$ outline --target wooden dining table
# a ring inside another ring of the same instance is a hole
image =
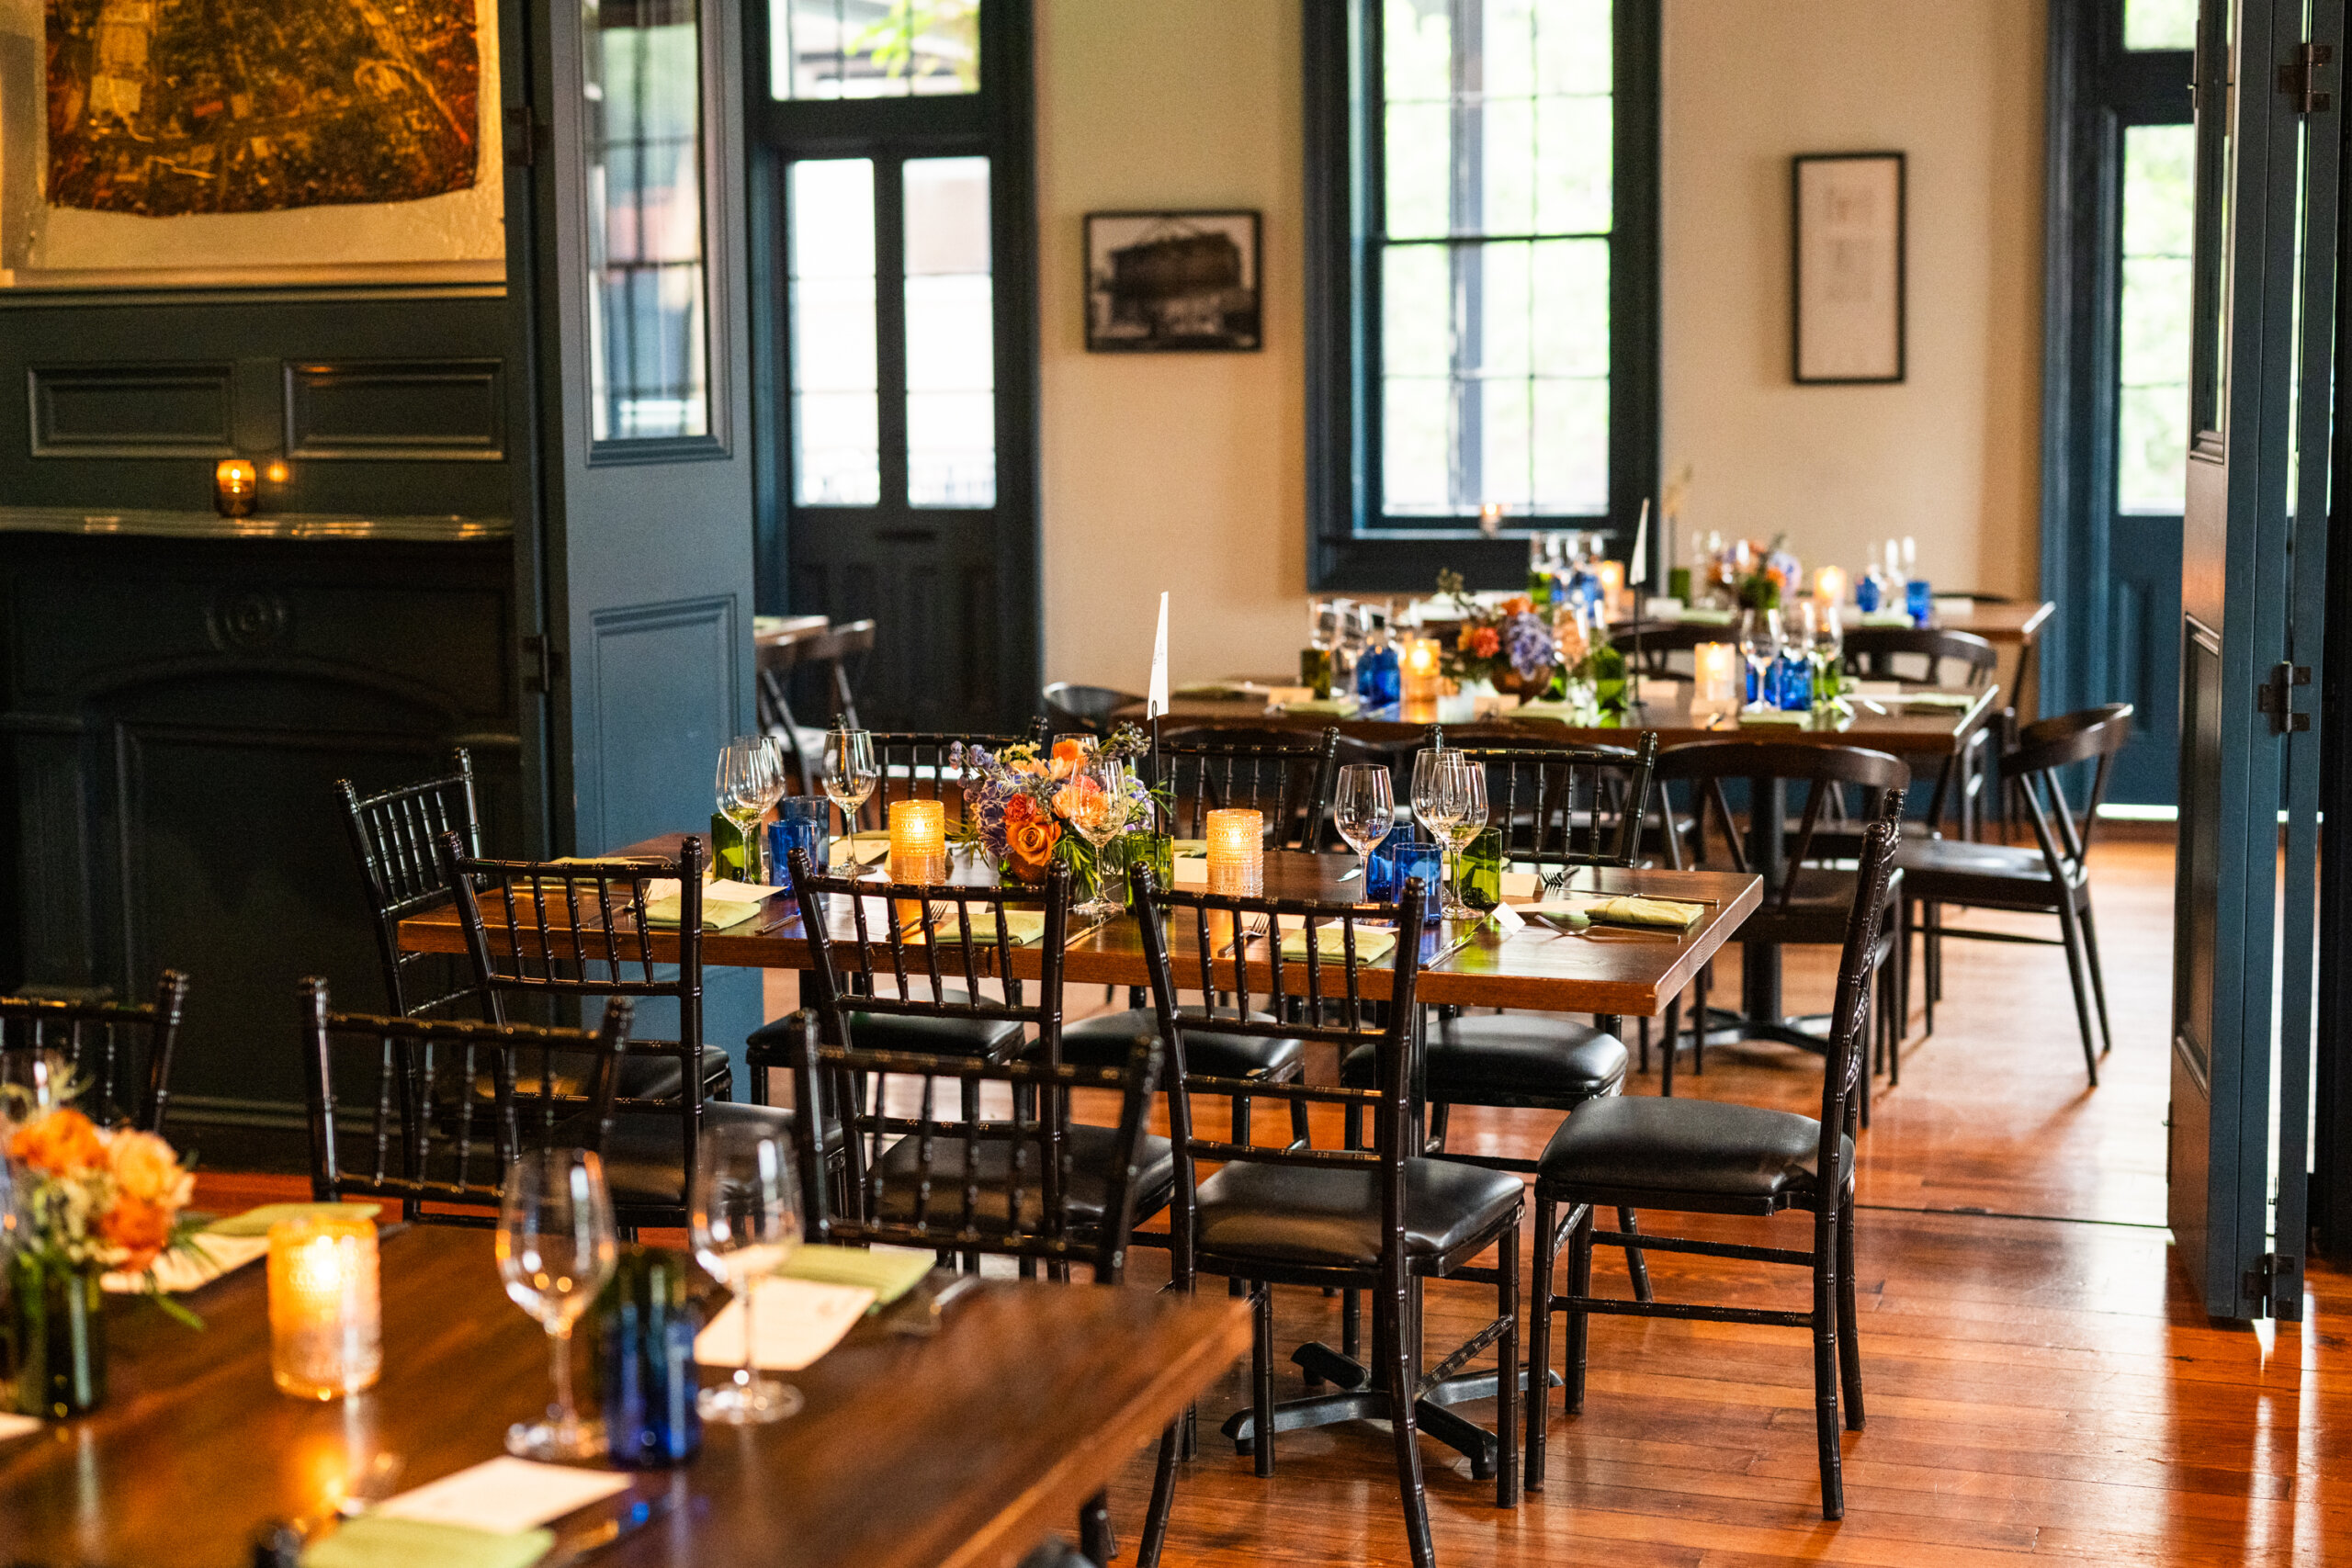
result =
[[[681,1470],[638,1474],[628,1493],[556,1524],[558,1551],[643,1500],[651,1520],[596,1553],[598,1568],[700,1568],[725,1562],[793,1568],[989,1568],[1016,1563],[1048,1533],[1074,1535],[1078,1511],[1250,1346],[1247,1303],[1125,1289],[991,1279],[947,1305],[935,1335],[895,1333],[886,1308],[808,1369],[783,1375],[807,1397],[800,1415],[763,1427],[705,1427],[701,1454]],[[281,1395],[271,1382],[265,1269],[254,1264],[186,1298],[208,1326],[193,1332],[130,1298],[108,1302],[109,1399],[95,1414],[0,1442],[0,1561],[88,1568],[244,1568],[256,1533],[272,1521],[322,1522],[387,1464],[401,1492],[501,1455],[507,1425],[539,1414],[549,1393],[547,1340],[538,1325],[504,1298],[488,1232],[410,1225],[382,1240],[383,1374],[375,1389],[329,1404]]]

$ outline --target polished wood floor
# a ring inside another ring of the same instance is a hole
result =
[[[1848,1516],[1834,1527],[1819,1518],[1808,1351],[1801,1332],[1657,1321],[1595,1320],[1588,1409],[1571,1420],[1553,1403],[1550,1486],[1509,1513],[1447,1449],[1424,1443],[1437,1542],[1445,1563],[1603,1564],[1608,1568],[1742,1568],[1814,1561],[1928,1568],[1947,1564],[2318,1564],[2352,1558],[2352,1377],[2334,1313],[2352,1308],[2352,1280],[2322,1266],[2312,1270],[2305,1324],[2271,1330],[2213,1325],[2189,1298],[2171,1262],[2163,1215],[2172,872],[2167,847],[2121,842],[2098,852],[2095,874],[2117,1044],[2096,1091],[2086,1089],[2058,950],[1952,942],[1936,1034],[1909,1041],[1899,1089],[1883,1085],[1861,1152],[1859,1271],[1869,1427],[1845,1438]],[[1184,1467],[1168,1561],[1173,1564],[1406,1562],[1387,1432],[1369,1426],[1284,1435],[1270,1481],[1215,1437],[1216,1423],[1248,1400],[1245,1361],[1204,1403],[1202,1458]],[[1677,1091],[1804,1110],[1818,1100],[1818,1062],[1770,1048],[1719,1048]],[[1651,1264],[1661,1293],[1802,1308],[1806,1292],[1797,1270],[1657,1255]],[[1456,1112],[1456,1145],[1533,1152],[1554,1124],[1540,1112]],[[1278,1295],[1281,1348],[1338,1334],[1336,1304],[1309,1291]],[[1491,1293],[1441,1283],[1430,1290],[1431,1344],[1469,1324]],[[1802,1219],[1770,1224],[1688,1221],[1685,1233],[1804,1243]],[[1148,1496],[1148,1458],[1140,1454],[1114,1499],[1130,1543]],[[1826,1005],[1827,959],[1791,956],[1792,1004]],[[283,1181],[210,1176],[206,1201],[282,1196]],[[1137,1249],[1135,1285],[1165,1280],[1164,1254]],[[1603,1289],[1623,1289],[1622,1264],[1605,1257],[1596,1272]],[[1656,1062],[1632,1092],[1656,1092]]]

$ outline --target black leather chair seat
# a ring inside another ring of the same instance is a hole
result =
[[[1628,1050],[1617,1037],[1588,1024],[1541,1015],[1507,1013],[1444,1020],[1428,1041],[1424,1060],[1428,1098],[1434,1101],[1458,1104],[1569,1109],[1616,1090],[1628,1070]],[[1376,1084],[1376,1046],[1368,1044],[1351,1049],[1342,1062],[1341,1081],[1348,1088],[1371,1088]]]
[[[1010,1021],[907,1016],[860,1011],[850,1014],[851,1047],[860,1050],[900,1052],[946,1057],[1001,1059],[1017,1051],[1024,1032],[1019,1023]],[[765,1024],[748,1038],[751,1045],[772,1061],[782,1061],[789,1042],[789,1019]],[[963,989],[943,987],[943,995],[950,1005],[968,1005],[969,998]],[[927,1000],[931,995],[927,976],[921,979],[910,975],[913,996]]]
[[[1303,1046],[1297,1039],[1256,1036],[1187,1026],[1182,1032],[1187,1069],[1194,1074],[1230,1077],[1260,1077],[1283,1082],[1295,1076],[1303,1063]],[[1157,1013],[1146,1008],[1100,1015],[1065,1028],[1062,1034],[1062,1060],[1067,1064],[1096,1067],[1125,1066],[1131,1043],[1139,1036],[1159,1039]],[[1274,1022],[1272,1014],[1252,1011],[1251,1021]]]
[[[616,1204],[624,1208],[683,1207],[686,1201],[683,1179],[683,1136],[679,1114],[654,1111],[616,1112],[614,1126],[605,1142],[604,1158],[606,1181]],[[703,1107],[705,1129],[741,1124],[762,1125],[788,1139],[794,1125],[794,1111],[782,1108],[714,1101]],[[827,1128],[829,1146],[839,1147],[841,1134],[829,1118]]]
[[[1288,1166],[1243,1161],[1226,1164],[1201,1184],[1196,1200],[1198,1247],[1202,1254],[1312,1266],[1374,1268],[1381,1258],[1382,1211],[1379,1173],[1373,1168]],[[1519,1175],[1438,1159],[1412,1157],[1406,1162],[1405,1241],[1408,1254],[1434,1257],[1470,1241],[1502,1221],[1521,1201],[1525,1188]]]
[[[1074,1123],[1069,1130],[1069,1183],[1065,1195],[1072,1223],[1089,1226],[1102,1221],[1116,1144],[1115,1128]],[[884,1183],[877,1218],[887,1223],[909,1224],[915,1218],[915,1196],[921,1168],[917,1140],[911,1134],[888,1147],[877,1166]],[[966,1139],[944,1134],[932,1140],[930,1219],[935,1224],[952,1231],[960,1220]],[[977,1226],[983,1231],[1003,1230],[1009,1220],[1009,1176],[1014,1145],[1009,1140],[979,1140]],[[1138,1150],[1135,1213],[1139,1220],[1165,1207],[1173,1190],[1174,1165],[1171,1145],[1165,1139],[1146,1135]],[[1033,1139],[1021,1145],[1029,1167],[1022,1180],[1025,1225],[1035,1226],[1042,1192],[1035,1168],[1039,1146]]]
[[[1567,1190],[1648,1190],[1740,1201],[1794,1201],[1811,1196],[1815,1186],[1820,1126],[1815,1118],[1735,1103],[1680,1099],[1611,1097],[1577,1109],[1554,1135],[1537,1163],[1541,1180]],[[1852,1145],[1849,1137],[1844,1145],[1849,1168]]]
[[[1898,848],[1895,865],[1905,874],[1905,886],[1911,898],[1969,904],[2023,903],[2037,909],[2052,907],[2061,895],[2040,849],[1981,843],[1951,839],[1907,840]]]

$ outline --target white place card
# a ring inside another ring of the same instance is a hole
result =
[[[1540,896],[1542,884],[1539,873],[1505,870],[1500,874],[1499,891],[1503,898],[1532,898]]]
[[[757,1281],[753,1359],[761,1369],[791,1371],[812,1364],[842,1339],[876,1298],[871,1289],[784,1278],[767,1278]],[[744,1355],[744,1303],[732,1300],[695,1337],[695,1359],[706,1367],[741,1367]]]
[[[1209,879],[1208,863],[1204,858],[1190,857],[1178,857],[1173,863],[1173,880],[1176,886],[1207,886]]]
[[[29,1435],[40,1430],[43,1424],[36,1418],[9,1414],[0,1413],[0,1443],[11,1438]]]
[[[1526,922],[1518,910],[1506,902],[1497,905],[1491,912],[1498,927],[1506,933],[1517,931],[1524,927]]]
[[[378,1515],[462,1527],[501,1535],[526,1531],[628,1489],[633,1480],[627,1474],[499,1457],[391,1498],[374,1510]]]

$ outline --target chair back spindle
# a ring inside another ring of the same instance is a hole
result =
[[[159,980],[153,1000],[145,1004],[15,996],[0,997],[0,1083],[29,1087],[61,1064],[68,1082],[79,1088],[78,1107],[101,1127],[125,1126],[162,1134],[169,1109],[171,1070],[191,981],[187,973],[166,969]]]
[[[395,1012],[412,1016],[447,1016],[459,1012],[480,1014],[481,998],[461,967],[445,955],[402,951],[397,931],[401,919],[449,899],[435,845],[443,834],[458,834],[469,856],[482,853],[477,796],[469,753],[462,747],[454,749],[450,773],[363,796],[348,778],[335,784],[359,867],[377,941],[388,1006]]]

